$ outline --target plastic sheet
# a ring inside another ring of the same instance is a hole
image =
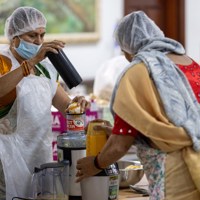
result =
[[[34,168],[52,160],[52,154],[51,150],[52,146],[51,117],[51,107],[52,99],[55,93],[55,86],[51,87],[51,82],[53,79],[56,86],[56,81],[54,77],[50,80],[45,77],[38,77],[31,75],[30,76],[23,78],[17,87],[17,98],[10,111],[4,118],[8,122],[9,120],[10,127],[5,134],[1,133],[0,136],[0,157],[3,167],[6,184],[6,200],[10,200],[14,197],[22,197],[26,198],[30,197],[31,183],[31,179]]]

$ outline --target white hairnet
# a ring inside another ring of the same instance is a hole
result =
[[[115,31],[115,38],[118,44],[120,45],[121,49],[131,54],[134,54],[138,52],[138,50],[148,43],[151,40],[157,38],[161,38],[165,37],[163,33],[155,23],[142,11],[137,11],[131,13],[126,16],[119,22],[117,27]]]
[[[6,21],[5,26],[4,33],[6,37],[7,37],[9,41],[15,37],[16,36],[21,35],[25,33],[29,32],[41,27],[46,27],[46,23],[47,21],[43,14],[38,10],[32,7],[20,7],[16,9]]]

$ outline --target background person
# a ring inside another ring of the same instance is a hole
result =
[[[15,196],[26,197],[30,197],[31,189],[31,177],[35,167],[39,167],[42,163],[52,162],[52,140],[51,107],[52,105],[65,115],[65,111],[70,103],[75,101],[79,103],[83,110],[90,104],[82,97],[76,97],[72,100],[57,81],[58,75],[55,69],[45,57],[47,52],[58,53],[58,49],[63,48],[65,44],[61,41],[44,42],[44,38],[46,30],[46,20],[43,14],[35,8],[29,7],[18,7],[7,20],[5,26],[5,34],[11,44],[8,47],[0,50],[0,157],[1,161],[0,190],[0,198],[5,199],[6,192],[6,199],[9,200]]]
[[[94,80],[93,92],[95,96],[101,100],[103,100],[109,104],[111,99],[113,89],[116,81],[118,77],[123,70],[124,67],[129,64],[129,63],[124,56],[125,55],[120,55],[118,56],[112,57],[112,58],[106,61],[102,64],[100,66],[95,75]]]
[[[173,199],[173,200],[200,199],[200,176],[199,172],[200,168],[200,109],[199,105],[200,99],[200,66],[186,55],[184,49],[180,43],[164,36],[163,32],[158,28],[152,20],[147,17],[145,13],[141,11],[131,13],[123,18],[119,23],[115,33],[115,37],[126,57],[130,62],[125,71],[121,74],[118,82],[116,83],[112,98],[111,108],[115,118],[114,127],[97,127],[112,133],[103,149],[96,157],[92,156],[83,158],[77,161],[77,181],[81,181],[82,179],[96,174],[104,168],[115,162],[125,155],[133,143],[137,148],[137,155],[143,165],[149,184],[150,199],[154,200]]]

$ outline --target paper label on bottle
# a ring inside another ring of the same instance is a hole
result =
[[[67,132],[70,133],[77,133],[84,132],[85,122],[85,115],[83,114],[78,115],[74,114],[76,115],[67,115]]]
[[[110,176],[109,179],[109,191],[108,200],[117,200],[118,196],[119,186],[119,182],[118,178],[119,179],[118,175],[114,176]]]

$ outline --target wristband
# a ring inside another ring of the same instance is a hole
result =
[[[105,169],[100,167],[97,159],[98,159],[97,156],[98,158],[98,154],[97,154],[94,159],[94,165],[97,169],[101,170]]]

